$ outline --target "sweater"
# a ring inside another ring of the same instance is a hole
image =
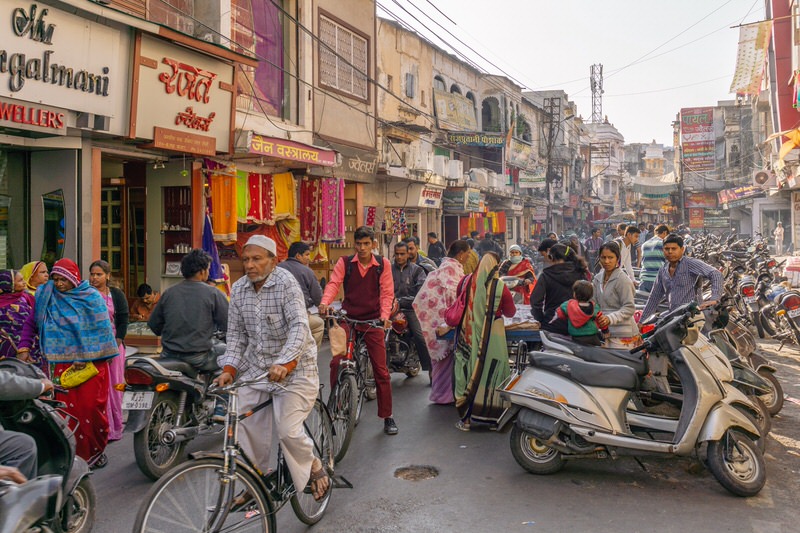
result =
[[[617,268],[611,274],[604,287],[603,283],[606,275],[605,269],[600,271],[593,280],[595,302],[599,305],[602,313],[610,320],[609,333],[612,338],[628,338],[638,335],[639,331],[633,316],[635,311],[634,296],[634,285],[621,269]]]

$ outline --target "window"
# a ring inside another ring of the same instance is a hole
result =
[[[443,78],[442,77],[438,75],[434,77],[433,84],[434,89],[445,91],[446,90],[446,86]]]
[[[405,73],[405,93],[406,97],[410,98],[414,98],[416,95],[416,79],[414,73]]]
[[[606,197],[610,195],[610,185],[609,180],[603,180],[603,193]]]
[[[394,92],[393,81],[393,76],[389,75],[387,75],[387,81],[386,86],[388,90],[388,92],[392,93]]]
[[[327,17],[320,15],[319,75],[321,84],[348,94],[363,100],[368,100],[368,85],[367,81],[368,65],[368,40]]]
[[[421,106],[423,107],[427,107],[425,91],[423,90],[421,90]]]

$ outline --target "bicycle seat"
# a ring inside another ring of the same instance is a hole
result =
[[[638,383],[636,372],[630,367],[616,364],[602,364],[582,361],[568,356],[563,356],[541,352],[529,352],[529,363],[533,366],[551,371],[585,385],[607,388],[619,388],[629,390],[635,390]]]

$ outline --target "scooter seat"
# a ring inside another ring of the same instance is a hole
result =
[[[571,357],[542,352],[529,352],[529,364],[539,368],[551,371],[585,385],[608,388],[619,388],[629,390],[634,390],[638,383],[636,372],[631,367],[615,364],[604,364],[582,361]]]
[[[168,370],[181,372],[191,378],[196,378],[198,374],[198,370],[188,363],[179,359],[173,358],[157,358],[157,363]]]
[[[628,366],[634,370],[638,376],[644,376],[649,373],[649,369],[646,360],[637,355],[633,355],[627,350],[618,350],[584,345],[572,342],[565,342],[571,350],[575,356],[588,362],[604,364],[611,364]]]

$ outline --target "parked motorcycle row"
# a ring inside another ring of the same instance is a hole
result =
[[[751,240],[720,239],[710,235],[692,239],[692,255],[718,268],[725,277],[725,293],[717,304],[701,313],[695,303],[685,305],[641,323],[644,343],[630,352],[580,345],[564,337],[541,333],[542,349],[517,356],[516,369],[500,389],[510,406],[501,418],[500,429],[511,430],[511,452],[523,469],[535,474],[553,474],[562,468],[566,460],[615,458],[624,455],[693,456],[702,460],[720,484],[736,496],[755,496],[767,482],[763,456],[772,417],[780,412],[784,399],[781,384],[765,352],[759,349],[754,334],[800,345],[800,292],[791,289],[780,274],[783,264],[770,257],[765,243]],[[637,308],[644,307],[648,294],[637,292]]]

